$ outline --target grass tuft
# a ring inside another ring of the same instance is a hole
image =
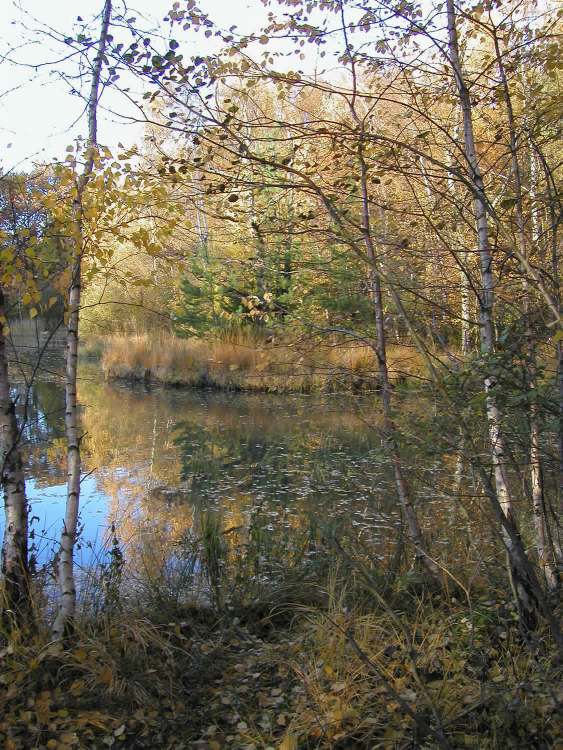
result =
[[[265,343],[253,336],[233,335],[226,341],[205,341],[198,339],[182,339],[165,332],[111,335],[102,339],[102,368],[107,378],[159,383],[171,386],[199,387],[232,390],[306,393],[316,391],[371,390],[377,387],[377,364],[373,350],[366,346],[352,346],[348,344],[336,344],[316,349],[298,347],[290,342]],[[389,351],[389,367],[391,380],[398,384],[410,378],[423,378],[423,367],[417,352],[405,346],[390,346]],[[86,349],[98,349],[101,343],[97,339],[96,344]]]

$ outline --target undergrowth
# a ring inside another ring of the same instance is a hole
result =
[[[173,553],[177,564],[152,570],[150,582],[128,570],[116,549],[97,570],[91,572],[75,631],[65,650],[54,650],[44,626],[2,637],[0,676],[0,741],[7,750],[76,750],[108,747],[219,750],[281,750],[406,748],[555,748],[561,735],[557,720],[562,698],[560,667],[547,633],[539,633],[533,650],[521,639],[514,610],[502,589],[473,594],[470,602],[427,589],[408,569],[390,579],[364,561],[340,556],[327,533],[295,545],[304,551],[283,563],[273,547],[264,546],[260,538],[223,528],[217,516],[203,516],[199,536],[185,539]]]

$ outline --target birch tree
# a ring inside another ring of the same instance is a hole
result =
[[[530,261],[531,256],[526,225],[523,184],[518,133],[512,96],[498,30],[492,21],[487,31],[492,37],[502,94],[506,110],[506,119],[508,130],[514,198],[517,242],[521,258],[523,285],[523,310],[527,356],[527,386],[529,398],[530,446],[529,452],[530,477],[538,559],[549,588],[554,591],[558,585],[558,578],[550,536],[549,521],[547,517],[540,443],[541,432],[539,411],[537,401],[537,361],[531,317],[531,297],[526,266]]]
[[[513,529],[513,533],[509,533],[506,525],[501,526],[508,555],[510,574],[522,621],[526,627],[534,628],[536,620],[538,589],[537,582],[531,579],[531,566],[521,564],[520,544],[514,542],[518,534],[514,504],[508,481],[506,463],[507,450],[502,425],[502,417],[497,398],[495,375],[491,370],[490,360],[495,351],[494,310],[495,282],[493,271],[493,260],[489,243],[488,206],[482,174],[477,154],[473,125],[473,114],[470,93],[465,80],[460,58],[456,13],[454,0],[446,0],[448,37],[448,53],[458,93],[463,120],[463,135],[466,155],[473,191],[473,203],[481,270],[481,287],[479,297],[481,351],[485,359],[485,366],[489,369],[484,378],[490,450],[493,468],[496,497],[506,518]]]
[[[20,444],[20,433],[17,422],[14,401],[12,397],[8,369],[7,334],[8,329],[5,296],[2,286],[0,286],[0,445],[1,483],[4,495],[5,527],[2,551],[2,574],[4,583],[3,598],[3,619],[8,626],[24,623],[30,612],[28,553],[28,511],[25,490],[25,481]]]
[[[68,296],[68,320],[65,379],[65,421],[67,444],[67,496],[65,518],[61,535],[57,574],[57,579],[60,592],[60,601],[52,632],[55,640],[62,640],[72,623],[76,607],[76,585],[74,573],[74,550],[78,525],[81,473],[81,459],[77,401],[77,381],[79,318],[80,313],[82,265],[84,249],[84,212],[83,199],[85,191],[93,175],[98,142],[97,129],[97,119],[100,88],[112,10],[111,0],[106,0],[103,6],[100,35],[91,75],[91,84],[87,102],[88,134],[83,171],[76,181],[72,203],[71,234],[68,241],[71,249],[71,278]]]
[[[4,499],[5,524],[2,551],[2,573],[3,583],[2,620],[8,630],[31,624],[32,608],[30,589],[28,550],[29,529],[24,466],[22,451],[22,435],[25,425],[26,402],[38,365],[34,369],[27,383],[27,394],[23,399],[23,417],[20,423],[16,415],[16,401],[13,395],[9,364],[11,348],[8,319],[13,318],[17,302],[20,314],[29,312],[33,319],[38,313],[42,297],[34,264],[38,256],[38,246],[45,231],[46,215],[44,207],[31,188],[33,178],[28,182],[24,176],[7,173],[0,177],[2,190],[0,240],[0,480]],[[47,268],[49,252],[44,242],[41,253]]]

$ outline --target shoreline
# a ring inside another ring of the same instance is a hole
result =
[[[287,341],[272,345],[242,337],[229,341],[206,341],[199,339],[182,339],[169,334],[151,334],[144,333],[84,339],[82,359],[99,362],[106,381],[118,381],[181,389],[211,390],[230,392],[289,393],[362,393],[378,391],[378,370],[374,351],[369,347],[336,342],[324,347],[298,348],[294,342]],[[409,347],[392,344],[389,348],[389,367],[391,383],[396,387],[425,382],[424,366],[418,353]]]
[[[301,385],[299,388],[283,387],[274,383],[255,385],[232,382],[222,382],[207,373],[189,380],[166,376],[160,377],[150,373],[142,375],[132,371],[125,374],[103,373],[105,381],[134,385],[143,385],[149,388],[160,388],[175,390],[211,391],[229,393],[250,393],[280,395],[313,395],[346,394],[351,395],[374,393],[379,391],[375,379],[371,379],[365,386],[344,388],[331,387],[329,388],[317,385],[309,387]],[[331,386],[336,384],[330,382]]]

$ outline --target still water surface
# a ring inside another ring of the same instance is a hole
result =
[[[180,542],[188,534],[197,534],[201,513],[217,512],[225,529],[256,527],[275,545],[290,547],[297,531],[312,527],[349,529],[357,544],[365,543],[383,557],[395,542],[400,521],[390,467],[382,445],[376,396],[285,396],[151,389],[103,383],[96,372],[83,371],[79,391],[84,442],[79,565],[86,566],[103,555],[114,534],[131,562],[145,551]],[[30,398],[30,422],[25,434],[34,547],[38,563],[48,562],[57,543],[65,504],[64,391],[57,377],[36,383]],[[459,488],[455,475],[455,457],[431,452],[414,439],[406,444],[406,464],[424,524],[437,543],[446,544],[451,535],[435,522],[440,517],[450,529],[461,521],[458,513],[452,513],[452,496]],[[431,418],[432,404],[412,397],[401,407],[405,421],[415,426]]]

